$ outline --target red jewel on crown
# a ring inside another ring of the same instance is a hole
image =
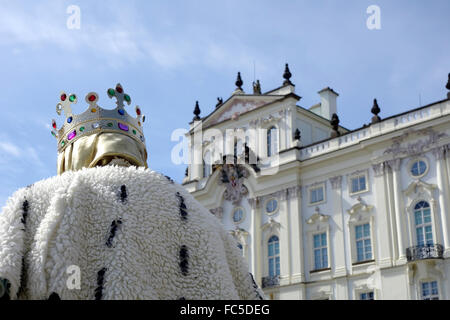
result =
[[[61,101],[65,101],[67,97],[67,96],[64,92],[61,96]]]

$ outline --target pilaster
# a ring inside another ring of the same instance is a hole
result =
[[[433,150],[433,154],[436,158],[437,172],[437,183],[439,191],[439,197],[440,217],[442,222],[442,226],[444,251],[444,256],[449,258],[450,254],[450,249],[449,218],[449,195],[448,178],[447,180],[448,174],[446,166],[445,153],[445,147],[440,147]]]
[[[372,165],[374,173],[374,186],[376,201],[376,205],[377,227],[379,243],[378,245],[379,251],[379,259],[378,264],[382,267],[388,267],[392,266],[392,261],[393,255],[391,243],[392,243],[392,235],[391,231],[392,229],[390,215],[388,195],[386,191],[387,177],[387,164],[384,162]]]
[[[402,191],[400,171],[401,165],[401,159],[394,159],[387,162],[389,166],[392,170],[393,186],[394,204],[396,225],[397,241],[398,251],[397,253],[398,257],[397,264],[404,264],[406,261],[406,252],[404,236],[405,225],[404,220],[404,207]]]
[[[334,277],[340,277],[349,274],[349,267],[347,264],[348,253],[346,251],[345,239],[347,232],[347,228],[345,227],[343,207],[342,204],[342,176],[336,176],[329,179],[332,187],[331,196],[331,202],[335,209],[331,216],[336,226],[335,230],[330,230],[334,237],[329,236],[332,240],[330,244],[331,248],[330,252],[334,253],[333,259],[335,267],[334,270]]]

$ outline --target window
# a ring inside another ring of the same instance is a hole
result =
[[[320,187],[314,187],[310,189],[310,204],[314,204],[319,202],[323,202],[324,200],[324,187],[322,186],[318,186]]]
[[[271,277],[280,275],[280,266],[279,245],[279,239],[278,237],[274,235],[268,240],[268,250],[269,276]]]
[[[366,222],[366,224],[355,226],[356,251],[357,257],[357,262],[366,261],[372,259],[372,252],[370,234],[370,224]]]
[[[241,243],[238,242],[237,246],[241,251],[242,252],[243,251],[243,247]]]
[[[278,140],[277,131],[276,127],[272,126],[272,127],[268,129],[267,136],[267,156],[270,157],[278,152]]]
[[[437,281],[432,281],[428,282],[422,282],[421,285],[422,299],[425,300],[439,300],[438,284]]]
[[[235,208],[232,215],[233,221],[233,222],[237,224],[243,221],[244,217],[244,212],[243,208],[239,207],[238,207],[236,208]]]
[[[372,291],[367,291],[369,292],[364,292],[359,294],[360,301],[361,300],[374,300],[374,292]]]
[[[413,177],[420,177],[424,175],[427,171],[428,167],[426,162],[422,160],[415,160],[412,164],[410,168],[410,171]]]
[[[351,177],[350,182],[350,193],[353,194],[363,192],[368,190],[367,186],[366,175],[367,174],[362,174],[357,176]]]
[[[415,206],[414,211],[415,225],[417,245],[420,246],[430,245],[433,244],[433,236],[431,214],[430,205],[425,201],[419,201]]]
[[[238,157],[240,155],[243,153],[243,147],[242,140],[235,140],[234,145],[234,156]]]
[[[320,233],[322,234],[317,234],[313,236],[314,256],[314,266],[315,270],[324,269],[328,267],[327,237],[327,233]]]
[[[203,160],[203,176],[204,178],[208,177],[211,173],[211,154],[209,151],[205,153]]]
[[[275,199],[270,199],[266,204],[266,212],[269,214],[274,213],[277,209],[277,200]]]

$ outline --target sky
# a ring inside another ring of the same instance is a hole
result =
[[[146,117],[144,126],[150,167],[181,183],[186,166],[171,163],[171,150],[177,144],[170,139],[174,129],[189,127],[196,99],[204,117],[213,110],[218,97],[228,98],[235,89],[236,74],[240,70],[246,92],[252,92],[251,82],[259,78],[263,92],[281,86],[285,62],[289,64],[297,94],[302,97],[298,105],[307,108],[319,102],[318,90],[328,86],[338,92],[338,114],[344,128],[355,129],[370,121],[373,98],[377,98],[382,118],[446,98],[447,75],[450,71],[450,18],[450,0],[419,1],[311,0],[202,1],[198,0],[104,1],[0,1],[0,97],[2,125],[0,129],[0,208],[16,189],[56,175],[56,141],[50,133],[51,119],[56,119],[59,127],[65,121],[56,115],[55,108],[61,91],[72,92],[83,98],[90,90],[100,93],[99,106],[112,109],[115,103],[106,96],[106,90],[120,82],[132,99],[132,107],[138,103]],[[380,7],[380,29],[368,29],[367,21],[373,13],[366,10],[371,4]],[[80,9],[80,28],[68,28],[74,12],[67,9],[73,4]],[[80,114],[88,106],[80,98],[73,111]]]

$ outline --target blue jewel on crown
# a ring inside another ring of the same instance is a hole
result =
[[[95,133],[108,132],[119,133],[127,135],[145,147],[145,142],[142,125],[145,120],[145,116],[142,116],[141,110],[139,106],[134,107],[137,117],[130,116],[124,109],[124,102],[131,105],[131,97],[125,93],[119,82],[114,89],[111,88],[107,90],[107,97],[116,99],[116,108],[111,110],[101,108],[97,103],[99,97],[97,93],[91,92],[86,95],[85,100],[89,105],[86,111],[78,115],[73,114],[71,105],[76,104],[78,100],[76,95],[72,93],[68,95],[64,92],[61,92],[60,101],[55,108],[58,115],[64,112],[66,120],[61,128],[57,129],[56,121],[52,119],[52,134],[58,141],[58,152],[62,152],[71,144],[78,139]]]

